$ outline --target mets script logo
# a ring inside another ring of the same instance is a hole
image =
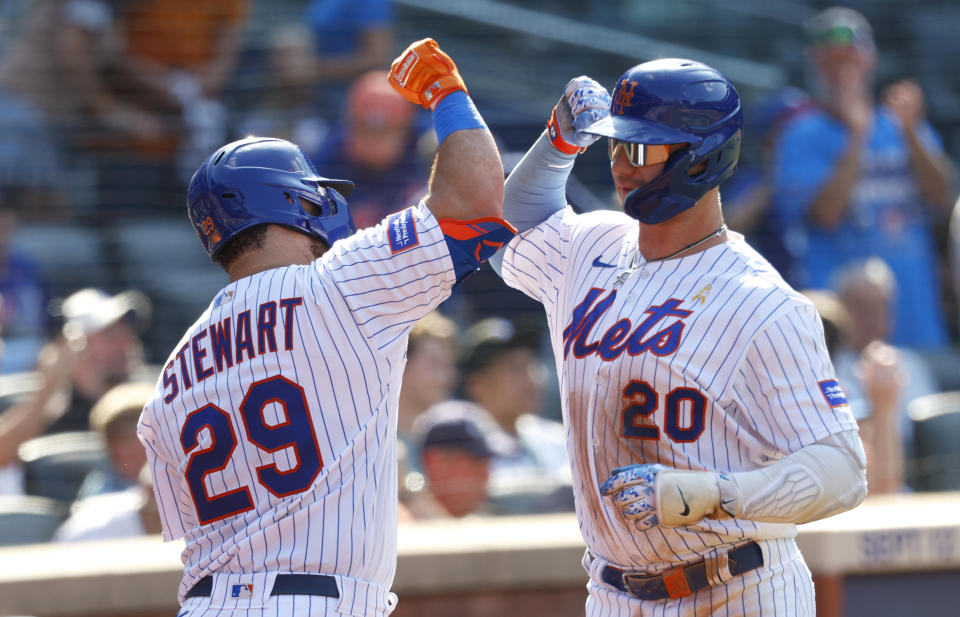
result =
[[[565,359],[572,347],[575,357],[582,358],[596,352],[604,361],[612,361],[624,353],[635,356],[648,351],[660,357],[674,353],[680,344],[685,324],[682,319],[690,315],[692,311],[677,309],[684,300],[672,298],[658,306],[651,306],[643,312],[647,316],[635,328],[629,318],[619,320],[598,338],[593,338],[591,333],[597,322],[615,301],[617,289],[610,291],[605,298],[598,299],[605,289],[591,288],[580,304],[575,307],[571,321],[563,332]],[[681,319],[655,331],[668,316]]]

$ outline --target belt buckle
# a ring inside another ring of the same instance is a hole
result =
[[[662,573],[664,584],[669,597],[673,599],[683,598],[692,594],[692,591],[687,580],[684,566],[678,566]]]
[[[645,576],[636,574],[624,573],[622,576],[625,587],[633,596],[642,599],[649,599],[664,598],[662,594],[666,591],[666,596],[672,599],[678,599],[692,595],[693,591],[686,576],[685,566],[677,566],[658,575]]]

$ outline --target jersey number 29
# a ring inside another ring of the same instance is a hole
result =
[[[311,487],[323,464],[304,391],[299,385],[281,376],[276,376],[251,384],[240,405],[239,410],[248,441],[269,454],[292,447],[295,464],[290,470],[280,471],[273,462],[256,468],[257,481],[275,496],[282,497],[298,493]],[[190,413],[185,419],[180,438],[185,452],[192,451],[184,474],[201,524],[206,524],[251,510],[255,507],[249,488],[245,485],[210,496],[205,486],[206,475],[225,469],[238,443],[236,432],[230,416],[226,411],[210,403]],[[272,403],[281,405],[286,419],[276,425],[267,424],[263,411]],[[200,433],[205,429],[210,430],[211,444],[198,450]]]

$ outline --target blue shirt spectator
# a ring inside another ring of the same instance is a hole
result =
[[[889,342],[898,346],[928,348],[945,346],[947,335],[940,294],[940,262],[932,231],[939,211],[945,218],[952,201],[953,167],[931,125],[924,118],[924,95],[917,84],[906,79],[887,86],[878,105],[872,93],[877,56],[870,25],[859,12],[836,6],[817,14],[809,24],[810,47],[808,55],[817,77],[816,91],[817,107],[795,117],[783,130],[775,161],[776,208],[787,229],[787,241],[799,261],[794,283],[798,287],[829,289],[836,270],[854,262],[877,256],[891,268],[897,281],[892,332]]]
[[[847,264],[874,256],[881,257],[894,272],[898,287],[894,304],[895,318],[891,343],[912,347],[933,347],[947,344],[947,332],[941,304],[938,257],[932,234],[932,209],[925,201],[911,167],[909,153],[902,130],[889,111],[879,108],[862,153],[860,177],[853,190],[848,214],[836,227],[829,229],[809,223],[807,209],[845,151],[848,137],[846,127],[823,110],[811,111],[798,117],[786,127],[779,144],[777,173],[778,197],[775,204],[789,228],[791,237],[800,243],[798,276],[803,287],[831,289],[836,270]],[[928,148],[941,151],[941,142],[930,125],[925,122],[920,130],[921,139]]]

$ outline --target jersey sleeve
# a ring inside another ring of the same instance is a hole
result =
[[[388,216],[383,222],[336,243],[318,263],[318,267],[331,277],[351,312],[354,320],[376,348],[383,349],[406,334],[418,320],[449,297],[455,285],[469,275],[513,237],[514,229],[500,219],[479,219],[468,221],[449,219],[437,220],[422,201],[419,205]]]
[[[506,284],[541,302],[548,309],[556,304],[562,284],[567,253],[566,248],[571,238],[571,219],[577,215],[568,205],[540,224],[516,236],[504,249],[501,275]]]
[[[783,456],[833,434],[858,428],[850,407],[837,379],[825,345],[822,323],[814,307],[804,304],[787,311],[758,332],[749,345],[740,367],[740,373],[734,388],[740,404],[750,417],[753,428]]]

